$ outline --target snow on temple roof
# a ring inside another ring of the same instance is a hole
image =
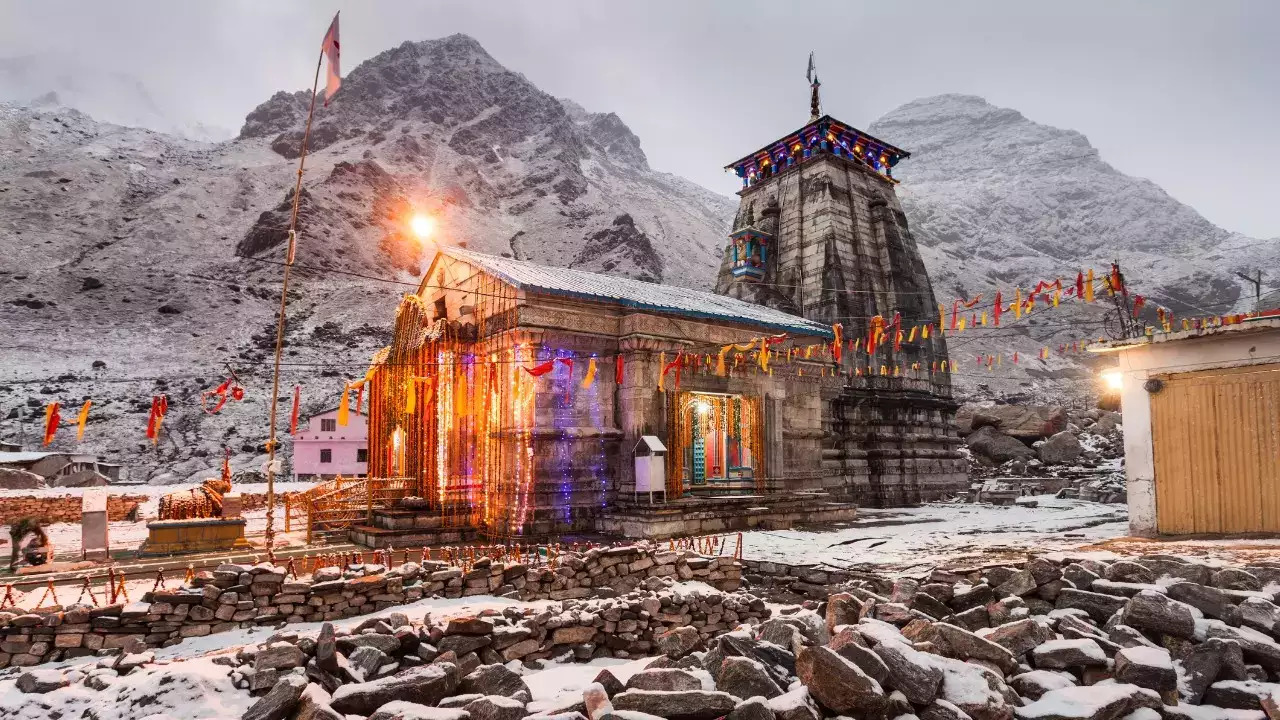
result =
[[[626,307],[700,318],[715,318],[764,327],[779,331],[828,338],[834,337],[829,326],[767,307],[708,292],[576,270],[539,265],[535,263],[479,253],[455,247],[441,248],[442,254],[471,264],[521,289],[615,303]]]

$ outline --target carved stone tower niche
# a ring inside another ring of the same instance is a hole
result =
[[[925,267],[896,195],[892,168],[910,154],[826,115],[728,166],[742,178],[741,202],[717,280],[716,292],[844,328],[843,386],[824,411],[824,486],[832,492],[868,505],[901,505],[940,497],[967,487],[967,466],[958,449],[945,336],[936,328],[907,340],[910,327],[923,328],[937,321],[937,305]],[[876,321],[886,328],[883,342],[869,355],[866,341]]]

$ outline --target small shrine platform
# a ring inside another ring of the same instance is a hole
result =
[[[148,522],[148,537],[139,550],[139,555],[148,556],[244,549],[251,546],[245,538],[245,519],[241,517],[222,518],[206,518],[175,520],[159,520]]]
[[[477,540],[480,533],[474,528],[446,527],[438,512],[431,510],[393,509],[374,509],[371,523],[360,523],[352,525],[348,531],[348,538],[355,544],[373,548],[395,547],[400,548],[460,544]]]
[[[602,513],[597,521],[598,531],[605,535],[660,540],[672,538],[761,529],[768,530],[789,529],[798,524],[844,522],[856,520],[858,507],[855,503],[835,501],[829,493],[814,491],[808,492],[683,497],[673,502],[649,504],[646,496],[622,497]]]

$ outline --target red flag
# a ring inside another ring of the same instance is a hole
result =
[[[1079,270],[1076,281],[1076,295],[1077,299],[1083,300],[1085,296],[1084,285],[1084,272]]]
[[[523,367],[524,370],[534,377],[539,377],[551,371],[554,367],[555,360],[549,360],[531,368],[529,367]]]
[[[1003,307],[1002,294],[999,290],[997,290],[994,301],[993,314],[994,325],[998,327],[1000,324],[1000,319],[1004,309]]]
[[[43,445],[47,446],[54,441],[56,433],[61,421],[59,410],[60,406],[59,402],[54,402],[46,407],[46,418]]]
[[[295,386],[293,401],[291,412],[290,429],[290,434],[297,436],[300,407],[300,386]]]
[[[331,98],[338,90],[341,84],[339,57],[340,53],[339,30],[339,16],[337,12],[322,42],[322,51],[328,60],[326,75],[326,83],[324,105],[328,105]]]
[[[622,355],[620,352],[615,359],[615,381],[616,385],[621,386],[624,378],[624,360]]]

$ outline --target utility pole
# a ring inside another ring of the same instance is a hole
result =
[[[1254,286],[1255,290],[1255,303],[1259,303],[1261,298],[1262,270],[1256,270],[1254,277],[1238,271],[1234,271],[1234,274]]]

